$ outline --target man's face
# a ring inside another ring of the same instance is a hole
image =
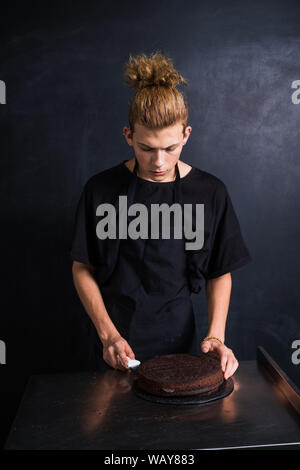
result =
[[[151,130],[137,123],[135,125],[135,133],[131,134],[129,127],[124,127],[123,130],[128,144],[134,148],[135,155],[138,162],[139,170],[139,176],[148,180],[161,182],[164,181],[173,181],[175,172],[175,166],[179,159],[183,146],[188,139],[192,128],[188,125],[183,136],[183,125],[180,123],[158,130]]]

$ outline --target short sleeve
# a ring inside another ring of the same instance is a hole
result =
[[[96,267],[97,264],[94,247],[96,234],[94,227],[93,229],[92,199],[89,184],[89,180],[83,188],[76,210],[71,243],[71,248],[69,252],[71,259],[77,261]]]
[[[237,269],[251,262],[252,260],[242,235],[240,225],[230,197],[225,184],[222,182],[216,191],[215,206],[215,220],[209,259],[205,275],[205,279],[211,279],[222,275]]]

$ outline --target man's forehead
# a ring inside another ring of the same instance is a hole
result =
[[[154,146],[157,142],[165,144],[163,145],[165,146],[177,144],[181,135],[182,137],[182,125],[171,126],[161,129],[149,129],[143,126],[137,125],[135,131],[135,137],[137,142],[150,146]]]

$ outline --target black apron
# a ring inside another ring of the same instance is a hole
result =
[[[190,289],[188,283],[186,257],[184,246],[185,241],[184,236],[180,239],[174,239],[174,219],[170,216],[170,239],[162,239],[160,222],[159,239],[151,239],[151,204],[155,203],[159,204],[164,203],[171,205],[175,202],[181,203],[180,173],[176,163],[176,180],[171,182],[154,182],[146,180],[137,176],[137,160],[134,168],[131,192],[127,200],[128,206],[133,203],[141,203],[147,206],[149,224],[148,239],[140,239],[134,240],[130,238],[120,240],[119,253],[115,268],[108,281],[100,288],[107,311],[118,331],[127,341],[134,352],[136,359],[143,361],[160,354],[181,353],[199,353],[200,343],[197,332]],[[102,370],[109,368],[102,357],[102,345],[97,335],[94,353],[92,368]],[[128,224],[137,216],[127,217]]]

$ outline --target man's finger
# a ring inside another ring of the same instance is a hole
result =
[[[117,368],[122,371],[126,371],[127,369],[123,363],[119,355],[117,356],[118,360],[118,366]]]
[[[221,362],[221,368],[223,372],[225,372],[228,359],[228,357],[226,353],[223,353],[221,357],[220,364]]]
[[[225,372],[224,378],[227,379],[233,375],[236,370],[238,366],[238,363],[236,359],[232,358],[227,362],[227,366]]]
[[[207,342],[209,341],[204,341],[201,346],[202,351],[204,352],[208,352],[211,348],[211,343]]]
[[[118,354],[122,365],[126,368],[128,367],[128,360],[126,355],[125,352],[121,352]]]
[[[132,350],[128,344],[125,349],[126,355],[131,359],[135,359],[135,355],[133,351]]]
[[[229,378],[231,374],[230,374],[232,369],[233,363],[233,359],[231,358],[229,358],[226,364],[226,366],[224,374],[224,378],[226,381],[228,377]]]
[[[108,362],[111,367],[116,368],[118,361],[114,353],[114,348],[111,346],[107,348],[106,355],[106,362]]]

